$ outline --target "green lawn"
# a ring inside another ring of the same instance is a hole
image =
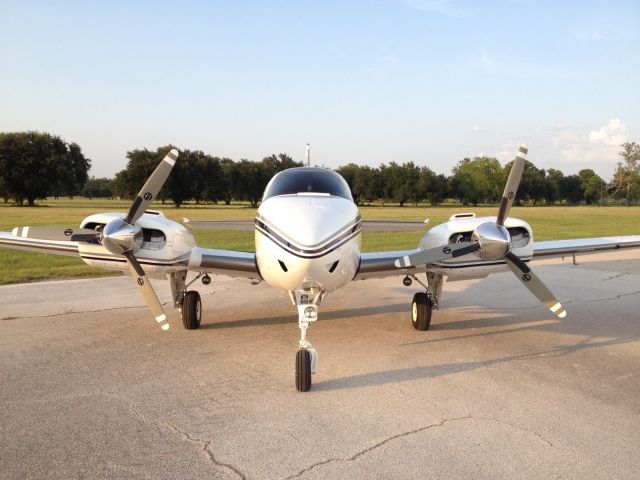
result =
[[[640,234],[640,207],[513,207],[511,216],[522,218],[532,226],[535,238],[539,240]],[[28,225],[46,225],[77,226],[83,218],[93,213],[113,211],[127,211],[131,202],[126,201],[92,200],[79,198],[72,200],[63,199],[40,202],[36,208],[18,207],[7,204],[0,204],[0,231],[10,231],[13,227]],[[39,280],[116,275],[119,273],[89,267],[77,258],[0,249],[0,284],[5,284]],[[430,219],[429,227],[445,222],[452,214],[471,211],[479,216],[496,214],[497,207],[444,206],[430,207],[365,206],[360,209],[364,220],[393,220],[402,221]],[[192,220],[228,220],[253,219],[257,211],[247,204],[195,206],[190,204],[180,208],[158,203],[152,207],[161,211],[169,218],[179,221],[186,217]],[[191,229],[199,245],[213,248],[247,250],[254,250],[253,231]],[[363,237],[363,251],[395,250],[415,248],[425,229],[406,232],[364,232]]]

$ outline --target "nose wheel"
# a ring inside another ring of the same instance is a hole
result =
[[[309,391],[311,387],[311,354],[309,350],[303,349],[299,349],[296,354],[296,366],[295,370],[296,382],[296,389],[301,392]]]

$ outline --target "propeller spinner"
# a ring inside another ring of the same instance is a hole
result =
[[[504,259],[510,269],[530,291],[556,315],[561,318],[566,317],[566,312],[557,299],[524,261],[511,252],[511,237],[504,224],[514,200],[523,172],[528,151],[526,146],[522,145],[513,161],[500,204],[498,215],[495,222],[486,222],[477,226],[472,235],[472,242],[463,242],[424,250],[395,260],[395,266],[399,268],[434,263],[468,254],[477,251],[482,259],[494,261]]]

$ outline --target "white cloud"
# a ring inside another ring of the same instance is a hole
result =
[[[599,144],[611,146],[619,146],[626,141],[627,138],[626,125],[621,122],[619,118],[610,119],[609,123],[598,130],[594,130],[589,133],[589,142],[593,144]]]
[[[558,157],[560,162],[566,165],[570,165],[575,169],[592,168],[606,177],[610,176],[620,158],[618,154],[620,145],[627,140],[627,127],[619,118],[611,118],[608,123],[597,129],[592,130],[587,133],[584,128],[567,128],[558,130],[556,135],[552,136],[552,152]]]

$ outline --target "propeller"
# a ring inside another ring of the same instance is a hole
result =
[[[115,255],[121,255],[125,257],[131,274],[154,317],[163,330],[169,330],[166,314],[140,263],[133,253],[141,247],[143,240],[142,228],[136,222],[155,198],[166,181],[178,157],[177,149],[172,149],[159,164],[144,185],[133,202],[125,218],[115,218],[105,225],[101,232],[89,229],[79,228],[75,229],[60,227],[24,227],[14,228],[12,232],[15,236],[46,240],[88,242],[98,239],[107,250]]]
[[[511,237],[504,224],[513,203],[523,172],[528,151],[526,146],[522,145],[513,161],[510,173],[502,196],[496,221],[483,223],[477,226],[472,235],[472,242],[464,242],[423,250],[400,258],[395,261],[395,266],[400,268],[434,263],[468,254],[477,251],[482,259],[493,261],[504,259],[512,272],[518,277],[525,287],[556,315],[561,318],[566,317],[566,312],[557,299],[525,262],[511,252]]]

